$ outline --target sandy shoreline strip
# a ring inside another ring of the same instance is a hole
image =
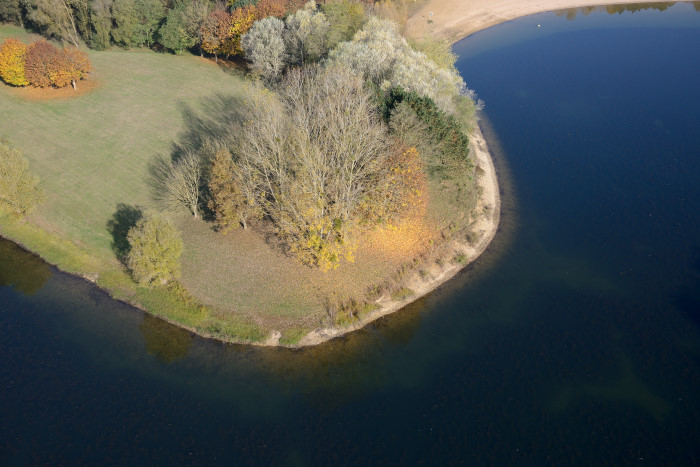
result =
[[[416,13],[409,18],[405,30],[406,37],[419,38],[428,36],[438,39],[445,39],[453,43],[478,31],[517,18],[543,12],[580,7],[625,4],[657,3],[643,0],[601,0],[595,1],[565,0],[427,0]]]

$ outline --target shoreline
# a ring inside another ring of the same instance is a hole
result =
[[[345,327],[330,327],[317,329],[303,336],[298,343],[290,348],[301,348],[317,345],[360,329],[381,318],[398,311],[404,307],[430,293],[451,279],[481,256],[491,243],[499,227],[501,215],[501,204],[500,191],[494,163],[482,131],[477,122],[470,134],[470,150],[476,166],[482,169],[483,173],[479,178],[479,185],[482,190],[475,209],[479,213],[473,228],[481,235],[476,245],[470,245],[463,241],[451,241],[448,251],[466,255],[468,259],[464,264],[455,263],[451,258],[446,258],[445,266],[440,268],[427,280],[420,277],[419,273],[414,273],[405,284],[415,293],[402,301],[381,296],[375,303],[381,306],[357,322]],[[265,346],[280,346],[274,332],[267,341],[255,344]]]
[[[574,8],[623,4],[672,3],[678,3],[670,0],[662,0],[658,2],[647,0],[539,0],[533,2],[523,0],[427,0],[407,21],[405,29],[405,36],[417,39],[427,36],[442,40],[447,40],[452,44],[476,32],[514,19],[539,13]]]

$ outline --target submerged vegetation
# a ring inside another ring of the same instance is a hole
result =
[[[261,339],[260,327],[280,326],[280,316],[291,315],[282,326],[284,341],[297,342],[302,330],[320,324],[342,324],[358,319],[378,307],[371,301],[385,293],[399,301],[411,296],[403,282],[410,272],[420,271],[421,258],[433,264],[441,261],[438,244],[467,229],[478,194],[476,168],[470,157],[468,135],[480,104],[454,68],[455,57],[446,43],[431,41],[408,44],[392,21],[375,16],[382,11],[356,2],[334,2],[322,5],[267,1],[234,2],[229,6],[213,5],[205,0],[179,1],[166,11],[159,2],[114,0],[109,35],[104,30],[105,8],[100,0],[87,2],[88,20],[79,14],[81,2],[69,3],[78,36],[95,49],[107,48],[111,42],[130,47],[161,44],[178,53],[188,49],[220,57],[242,55],[251,74],[244,84],[234,73],[236,96],[217,96],[206,108],[214,115],[204,120],[185,107],[185,129],[169,156],[161,152],[137,157],[134,173],[113,166],[121,180],[138,187],[131,199],[122,197],[106,228],[112,239],[108,254],[91,226],[82,235],[87,246],[107,261],[95,273],[96,280],[114,293],[187,327],[218,336]],[[261,242],[279,265],[282,276],[308,275],[317,291],[277,291],[262,299],[267,307],[278,309],[270,317],[232,312],[232,307],[258,307],[231,284],[268,279],[269,265],[257,275],[243,243],[232,257],[231,232],[240,226],[235,242]],[[424,237],[390,261],[368,260],[366,239],[380,231]],[[38,28],[46,2],[36,2],[30,15],[19,15],[48,35],[73,43],[75,38],[66,22]],[[335,291],[341,284],[312,272],[348,268],[364,245],[362,265],[339,295]],[[435,209],[461,213],[460,228],[451,220],[425,228]],[[303,295],[305,307],[273,297]],[[304,310],[309,306],[325,308],[326,318]],[[51,180],[52,196],[67,189]],[[206,262],[215,259],[219,269],[210,275]],[[162,212],[143,217],[141,206]],[[236,278],[222,273],[237,263]],[[97,153],[106,160],[112,157],[106,148]],[[143,110],[145,103],[135,102],[131,110]],[[207,293],[214,286],[227,292]],[[67,267],[85,273],[84,266]],[[124,279],[127,270],[136,283]],[[109,184],[123,196],[128,192]],[[110,61],[122,55],[109,52]],[[148,181],[146,190],[138,183]]]

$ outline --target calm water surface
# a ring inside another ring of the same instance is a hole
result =
[[[0,243],[0,464],[74,463],[128,463],[393,464],[403,463],[618,464],[687,465],[700,463],[700,175],[700,14],[692,4],[679,4],[662,12],[653,10],[619,14],[545,14],[524,18],[477,34],[456,45],[462,75],[487,103],[484,123],[496,153],[504,194],[504,217],[501,231],[486,255],[442,289],[366,329],[317,348],[300,351],[260,349],[226,345],[199,339],[114,301],[85,282],[60,273],[8,243]]]

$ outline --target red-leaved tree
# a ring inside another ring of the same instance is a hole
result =
[[[30,85],[37,87],[48,87],[52,85],[51,78],[51,63],[59,52],[57,48],[43,39],[28,45],[25,61],[25,72],[26,78]]]

